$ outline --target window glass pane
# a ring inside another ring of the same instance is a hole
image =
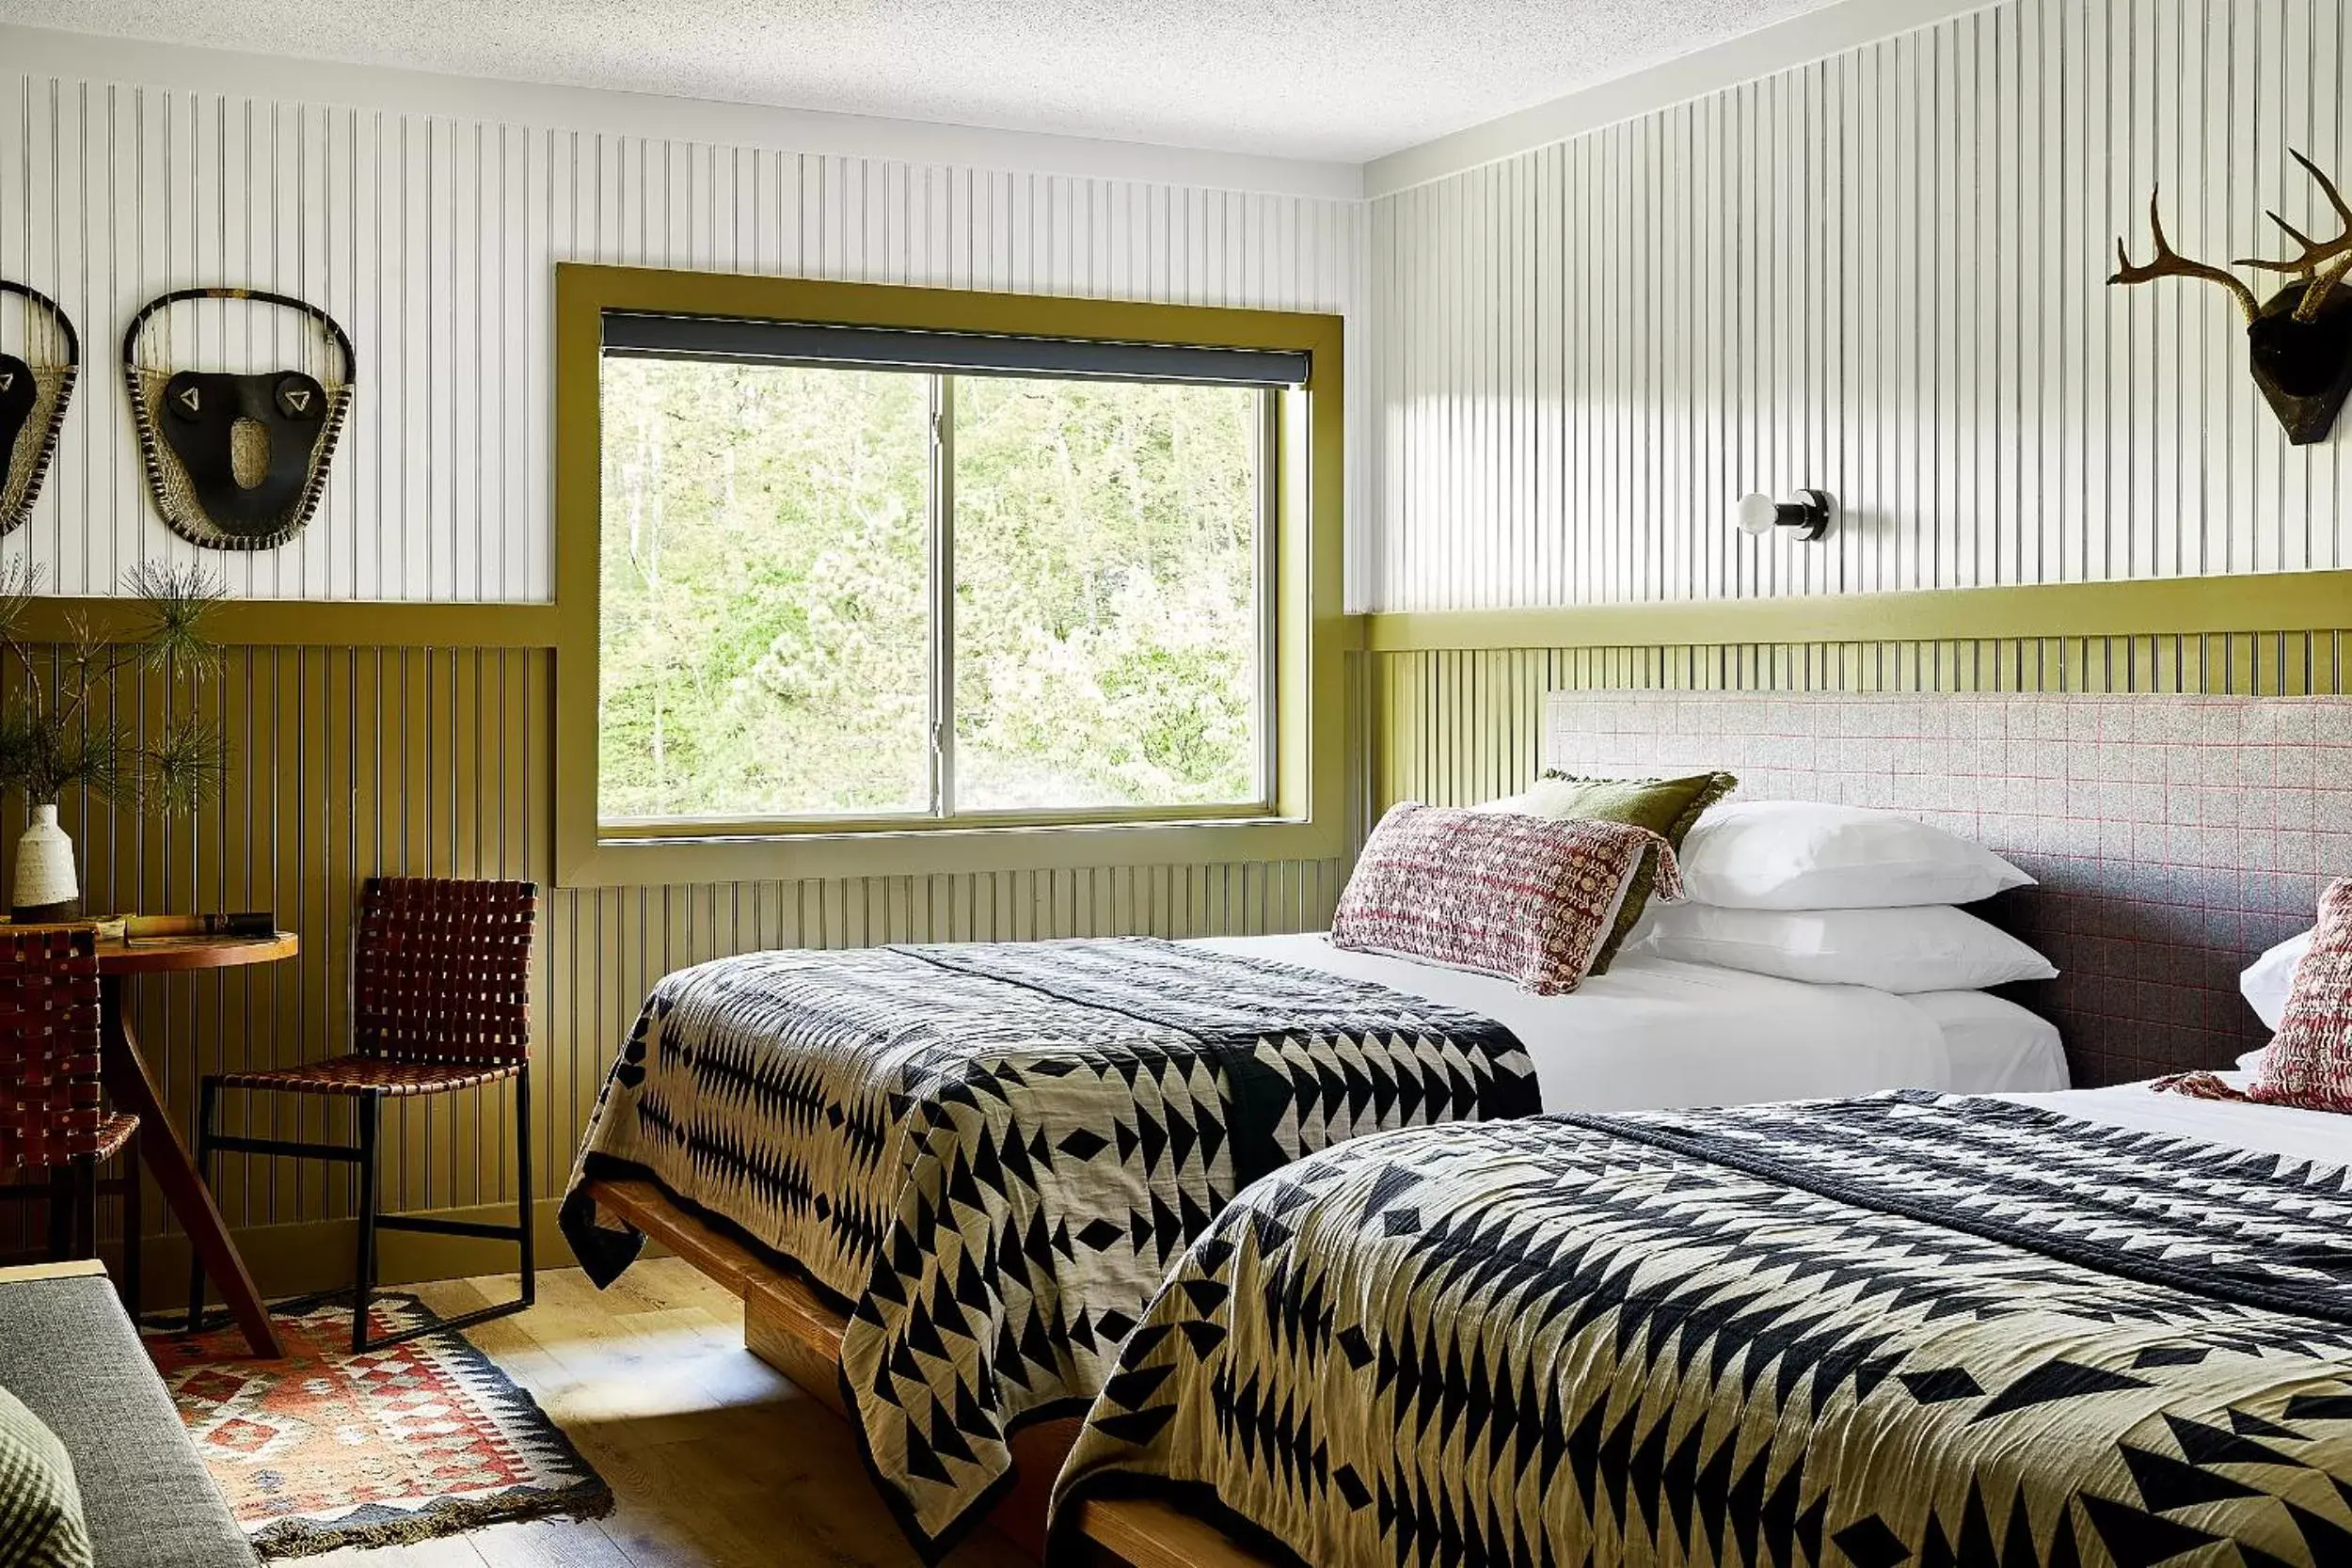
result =
[[[956,810],[1238,804],[1260,800],[1257,426],[1263,392],[1237,388],[976,377],[955,381]]]
[[[927,483],[930,381],[923,375],[619,358],[603,362],[600,809],[601,817],[711,817],[923,811],[930,807]]]

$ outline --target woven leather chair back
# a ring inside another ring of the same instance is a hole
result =
[[[380,877],[365,883],[356,941],[353,1006],[354,1047],[364,1054],[405,1061],[518,1063],[528,1060],[530,970],[536,912],[536,888],[531,882]]]
[[[102,1123],[100,991],[94,932],[87,928],[33,927],[0,931],[0,1169],[50,1169],[96,1151]]]

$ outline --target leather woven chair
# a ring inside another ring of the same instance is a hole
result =
[[[53,1260],[95,1257],[96,1210],[101,1192],[122,1196],[124,1222],[120,1294],[135,1317],[140,1286],[140,1195],[135,1117],[105,1110],[101,1077],[101,992],[93,930],[87,927],[29,927],[0,929],[0,1177],[17,1177],[0,1191],[11,1199],[49,1199],[49,1252]],[[120,1155],[125,1162],[122,1179],[100,1182],[98,1167]]]
[[[395,1344],[427,1329],[369,1339],[369,1309],[377,1278],[377,1232],[396,1230],[515,1241],[520,1248],[520,1296],[434,1325],[457,1328],[524,1309],[535,1300],[529,1065],[529,985],[537,901],[532,882],[372,878],[363,890],[354,952],[352,1005],[353,1053],[321,1061],[207,1075],[200,1087],[196,1164],[209,1184],[214,1155],[223,1151],[319,1159],[357,1164],[358,1184],[353,1338],[354,1354]],[[382,1101],[467,1090],[515,1079],[518,1205],[515,1226],[379,1212],[377,1173]],[[356,1101],[356,1143],[350,1146],[228,1135],[215,1131],[219,1095],[224,1088],[340,1097]],[[200,1261],[190,1269],[190,1328],[200,1325],[204,1286]]]

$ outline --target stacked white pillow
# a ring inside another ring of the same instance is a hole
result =
[[[2312,944],[2316,930],[2306,930],[2266,950],[2241,974],[2240,990],[2265,1028],[2275,1032],[2280,1028],[2300,961]],[[2242,1071],[2257,1070],[2268,1049],[2265,1047],[2241,1056],[2237,1065]]]
[[[2312,943],[2316,931],[2308,929],[2266,950],[2241,974],[2241,992],[2265,1027],[2275,1031],[2280,1027],[2293,987],[2297,967]]]
[[[1745,801],[1716,805],[1689,832],[1679,856],[1685,901],[1653,906],[1631,942],[1660,957],[1822,984],[1853,985],[1906,995],[1963,991],[2054,976],[2057,971],[2034,949],[1959,907],[2033,881],[2029,876],[1988,849],[1933,826],[1892,813],[1849,806],[1796,801]]]

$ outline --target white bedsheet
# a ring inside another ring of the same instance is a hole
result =
[[[2082,1118],[2141,1132],[2172,1134],[2337,1165],[2352,1161],[2352,1116],[2238,1102],[2212,1101],[2156,1091],[2143,1083],[2085,1090],[2002,1096]],[[2243,1087],[2248,1075],[2225,1072],[2223,1079]]]
[[[1612,1111],[1846,1097],[1906,1087],[1984,1094],[2057,1088],[2068,1082],[2062,1053],[1955,1052],[1935,1021],[1899,996],[1861,988],[1818,985],[1629,953],[1570,995],[1539,998],[1502,979],[1390,957],[1334,949],[1322,934],[1203,940],[1201,944],[1359,978],[1479,1013],[1510,1026],[1534,1057],[1546,1109]]]

